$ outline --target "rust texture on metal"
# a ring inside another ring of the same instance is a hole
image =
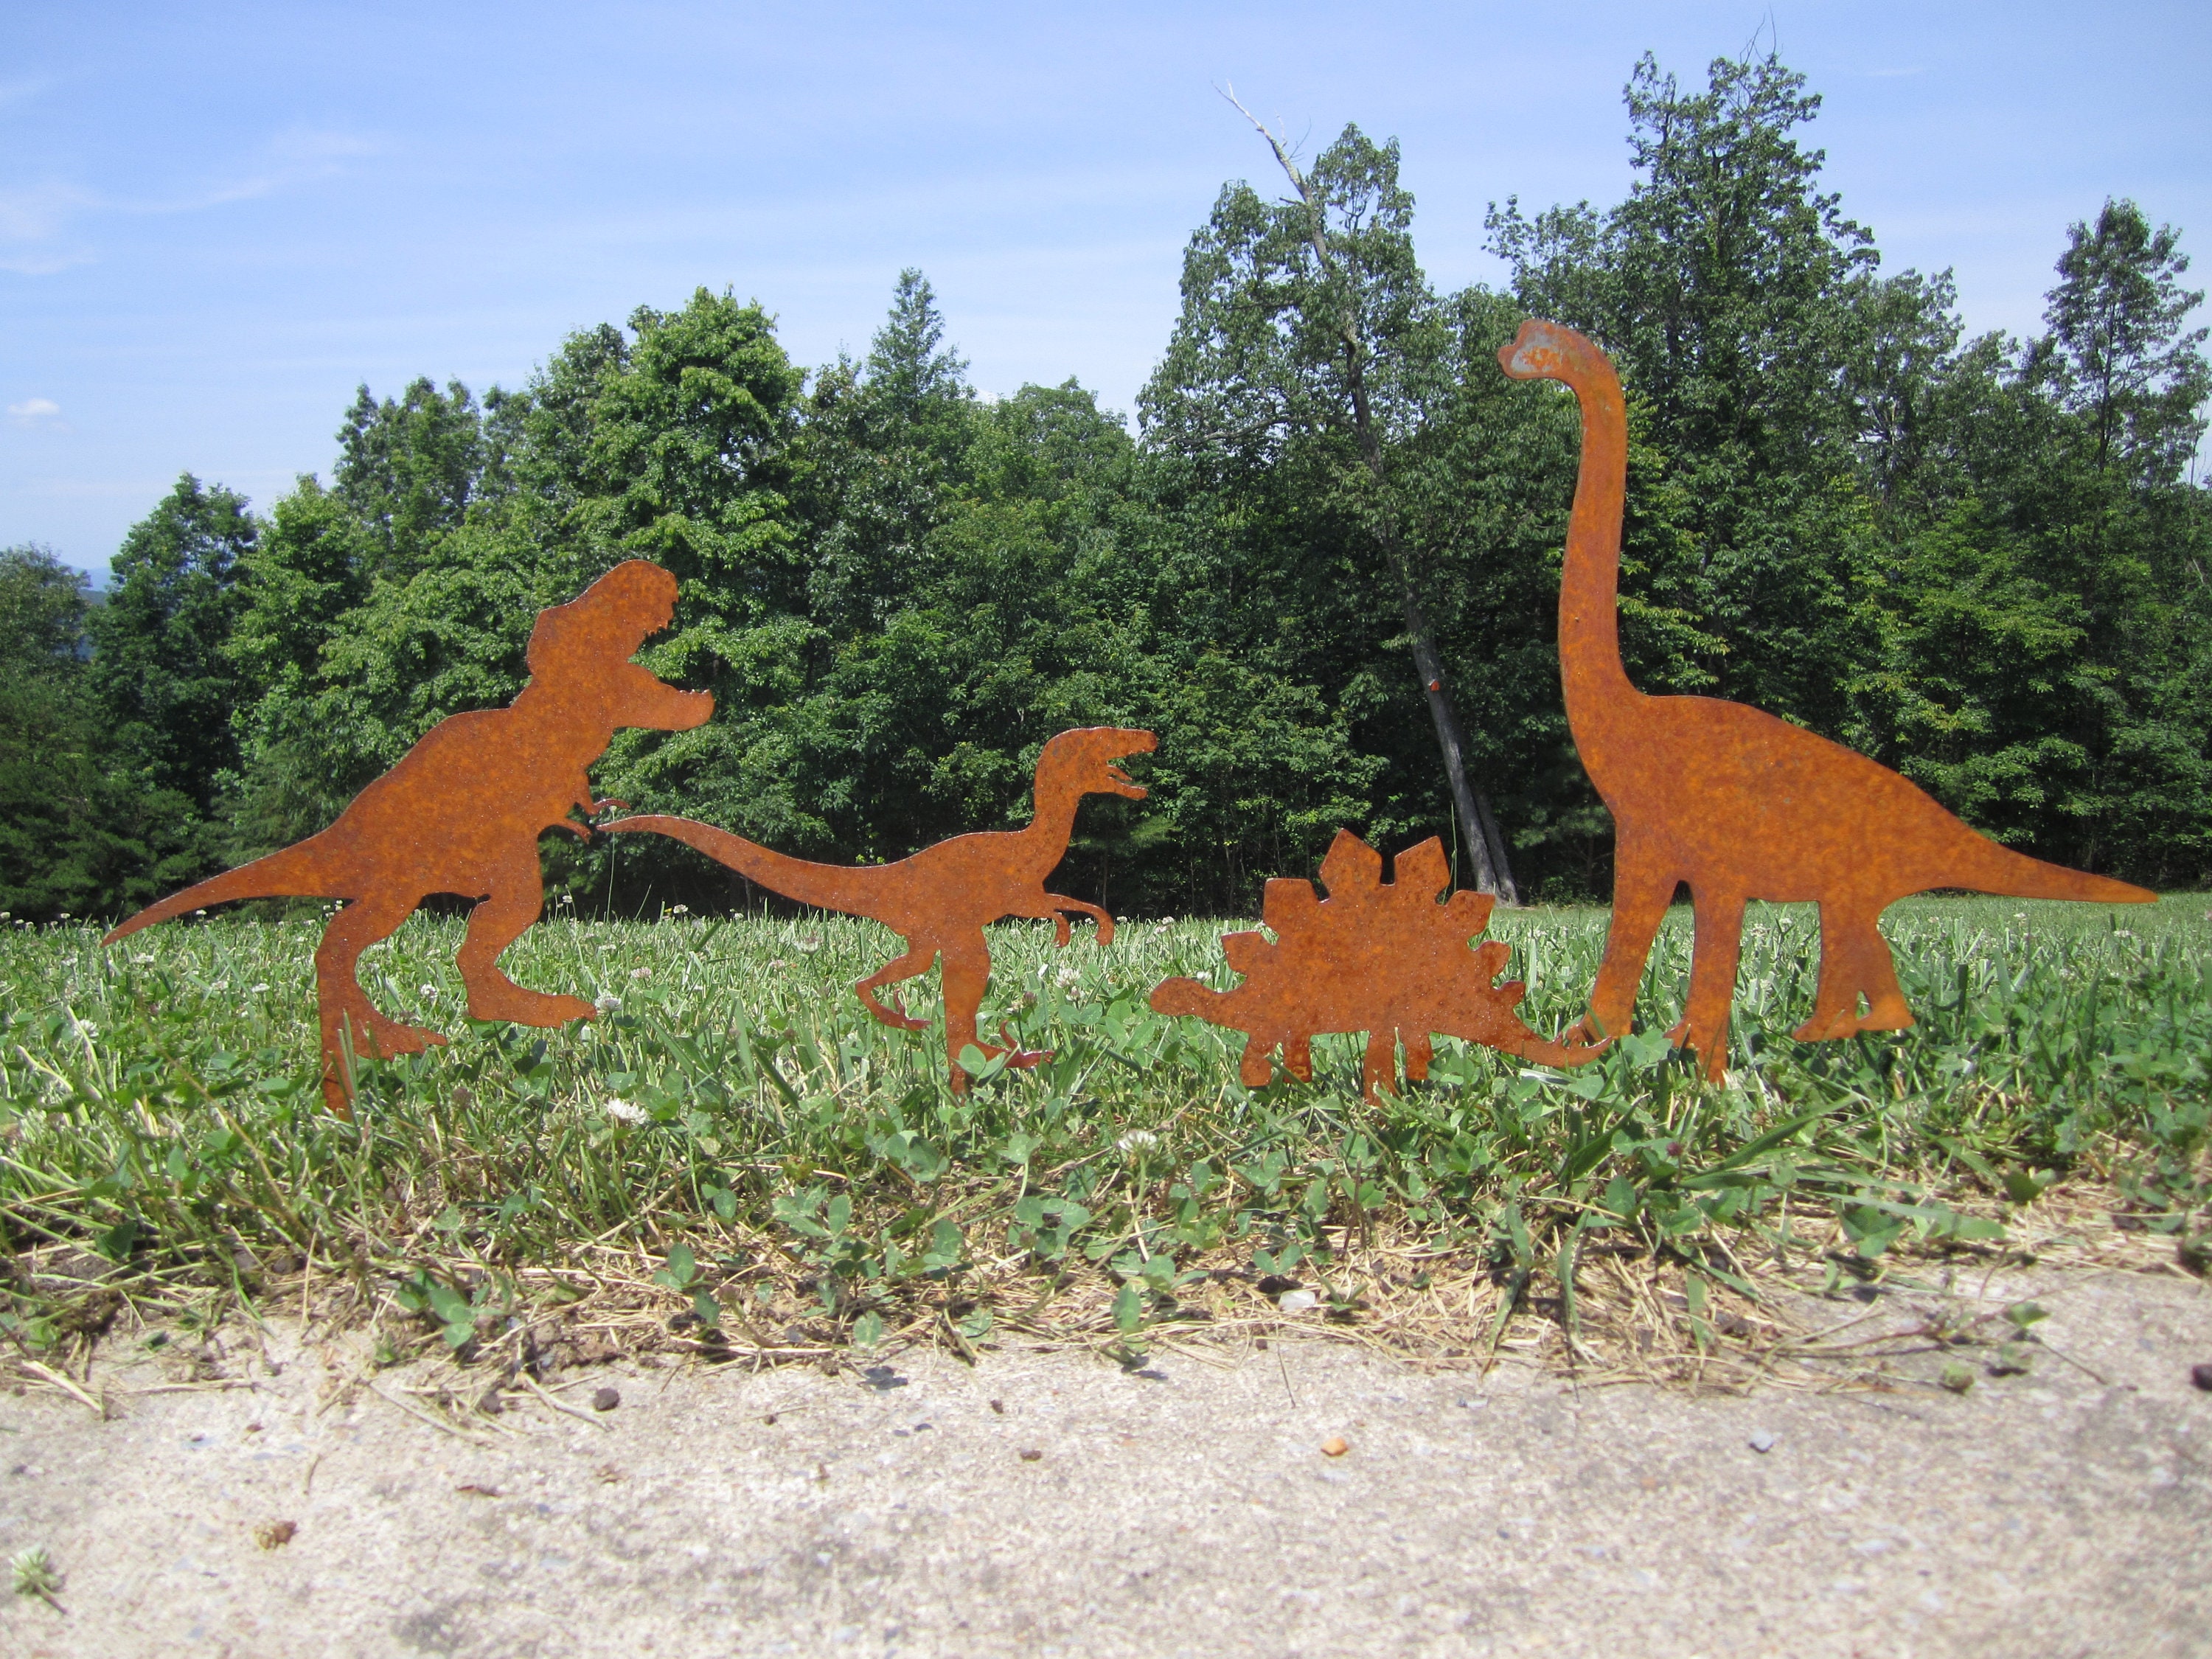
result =
[[[1340,830],[1320,868],[1328,898],[1304,879],[1276,878],[1265,885],[1262,920],[1276,939],[1255,930],[1224,935],[1224,954],[1244,982],[1224,993],[1182,976],[1164,981],[1152,992],[1149,1006],[1163,1014],[1194,1016],[1249,1034],[1239,1073],[1248,1088],[1270,1082],[1277,1048],[1295,1076],[1311,1080],[1311,1037],[1324,1033],[1369,1032],[1363,1069],[1363,1093],[1373,1103],[1383,1086],[1398,1087],[1397,1050],[1403,1043],[1406,1076],[1418,1081],[1427,1077],[1435,1033],[1451,1036],[1560,1067],[1583,1064],[1605,1045],[1571,1047],[1543,1040],[1515,1012],[1526,991],[1522,982],[1494,983],[1509,955],[1503,942],[1469,943],[1486,927],[1495,900],[1465,890],[1438,903],[1451,880],[1441,841],[1433,837],[1397,854],[1391,882],[1383,881],[1381,854],[1348,830]]]
[[[1616,844],[1612,921],[1583,1036],[1627,1031],[1646,957],[1679,883],[1691,887],[1694,914],[1693,962],[1686,1006],[1673,1040],[1698,1052],[1708,1078],[1723,1075],[1746,901],[1810,902],[1820,906],[1821,961],[1812,1015],[1794,1034],[1808,1042],[1913,1024],[1876,918],[1896,898],[1935,888],[2109,903],[2153,902],[2148,890],[2022,856],[1975,832],[1906,779],[1856,752],[1749,706],[1701,696],[1646,696],[1627,680],[1618,646],[1617,587],[1626,479],[1626,434],[1621,385],[1607,356],[1589,340],[1562,325],[1531,319],[1498,356],[1508,376],[1562,381],[1578,397],[1583,432],[1580,473],[1568,531],[1559,612],[1559,643],[1568,720],[1583,765],[1614,819]]]
[[[1068,913],[1094,917],[1101,945],[1112,940],[1114,919],[1099,906],[1046,890],[1044,881],[1065,855],[1081,797],[1097,793],[1143,800],[1147,793],[1112,763],[1157,747],[1152,732],[1097,726],[1061,732],[1046,743],[1036,764],[1032,822],[1021,830],[972,833],[943,841],[892,864],[863,866],[828,866],[789,857],[720,829],[678,817],[648,815],[603,824],[607,831],[653,831],[678,839],[773,891],[806,904],[878,921],[902,936],[908,947],[903,954],[854,987],[861,1001],[880,1022],[909,1030],[925,1030],[927,1023],[908,1016],[894,994],[879,1000],[878,992],[923,974],[941,956],[945,1035],[953,1089],[963,1091],[969,1079],[957,1057],[969,1044],[1011,1067],[1034,1066],[1045,1053],[983,1043],[975,1024],[992,965],[982,927],[1006,917],[1051,918],[1062,946],[1071,939]]]
[[[319,834],[185,890],[134,915],[106,935],[107,943],[175,916],[234,900],[295,896],[343,900],[315,952],[325,1099],[335,1112],[350,1115],[350,1054],[382,1057],[419,1052],[445,1037],[386,1018],[369,1003],[355,974],[360,953],[394,932],[428,896],[444,893],[477,900],[457,959],[472,1018],[548,1027],[594,1014],[591,1002],[519,987],[495,967],[499,955],[539,917],[544,901],[538,838],[552,828],[589,840],[591,828],[569,816],[623,804],[594,801],[586,775],[619,727],[690,730],[711,717],[711,695],[676,690],[629,658],[672,619],[678,587],[668,571],[641,560],[619,564],[572,602],[540,612],[526,648],[531,679],[507,708],[458,714],[439,723]]]

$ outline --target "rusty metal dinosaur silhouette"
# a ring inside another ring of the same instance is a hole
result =
[[[927,1029],[891,997],[889,1007],[877,998],[878,989],[921,975],[940,955],[946,1043],[953,1090],[963,1092],[969,1079],[958,1059],[963,1048],[973,1043],[988,1060],[1005,1055],[1009,1067],[1034,1066],[1044,1053],[981,1043],[975,1022],[992,965],[982,927],[1008,916],[1053,919],[1059,945],[1070,942],[1069,912],[1094,917],[1102,945],[1113,939],[1114,919],[1098,905],[1047,891],[1043,882],[1065,855],[1081,796],[1103,793],[1141,800],[1147,793],[1110,763],[1156,747],[1157,738],[1146,731],[1099,726],[1061,732],[1045,744],[1036,767],[1033,821],[1021,830],[981,832],[950,838],[891,864],[864,866],[829,866],[792,858],[721,830],[678,817],[645,815],[605,823],[605,831],[649,830],[678,839],[775,892],[808,904],[878,921],[900,934],[908,947],[903,954],[854,987],[862,1003],[884,1024],[910,1030]]]
[[[1580,1035],[1619,1035],[1628,1030],[1646,957],[1679,883],[1691,886],[1694,906],[1693,966],[1685,1015],[1669,1035],[1699,1054],[1706,1076],[1717,1081],[1724,1069],[1744,905],[1749,898],[1820,905],[1821,963],[1812,1015],[1793,1035],[1807,1042],[1914,1024],[1876,918],[1896,898],[1940,886],[2027,897],[2127,903],[2154,902],[2156,895],[2136,886],[2027,858],[1978,834],[1902,776],[1851,750],[1752,707],[1707,697],[1644,696],[1628,681],[1619,651],[1617,587],[1626,478],[1626,434],[1621,386],[1608,357],[1588,338],[1557,323],[1529,319],[1498,356],[1508,376],[1563,381],[1580,399],[1583,446],[1565,550],[1559,612],[1559,651],[1568,720],[1583,764],[1616,823],[1613,908],[1607,944]]]
[[[394,932],[428,896],[444,892],[477,900],[457,959],[472,1018],[547,1027],[594,1015],[591,1002],[525,989],[497,969],[499,955],[538,919],[544,903],[538,839],[549,828],[590,839],[591,828],[568,816],[623,804],[594,801],[586,775],[619,727],[690,730],[712,715],[712,695],[672,689],[629,657],[672,620],[678,586],[668,571],[642,560],[619,564],[572,602],[540,612],[526,648],[531,679],[507,708],[459,714],[439,723],[319,834],[184,890],[131,916],[106,935],[106,944],[178,915],[235,899],[307,896],[347,901],[327,926],[315,956],[325,1100],[333,1112],[349,1117],[352,1083],[345,1050],[382,1057],[422,1051],[446,1037],[387,1018],[370,1004],[355,973],[361,952]]]
[[[1492,896],[1464,890],[1436,902],[1450,884],[1449,861],[1435,836],[1396,855],[1392,882],[1382,882],[1381,854],[1348,830],[1340,830],[1320,868],[1327,900],[1305,879],[1273,879],[1265,885],[1262,920],[1278,936],[1273,943],[1257,930],[1226,934],[1222,942],[1229,963],[1245,981],[1225,993],[1180,976],[1154,988],[1149,1006],[1163,1014],[1194,1016],[1249,1034],[1239,1075],[1249,1088],[1270,1082],[1278,1047],[1289,1070],[1303,1080],[1312,1079],[1310,1038],[1324,1032],[1367,1031],[1362,1092],[1373,1103],[1384,1084],[1397,1088],[1397,1047],[1404,1045],[1406,1076],[1425,1079],[1432,1057],[1431,1033],[1455,1036],[1530,1060],[1570,1068],[1595,1056],[1605,1045],[1571,1048],[1539,1038],[1516,1014],[1526,988],[1520,981],[1493,984],[1508,957],[1508,946],[1493,939],[1470,949],[1470,940],[1486,927],[1494,904]]]

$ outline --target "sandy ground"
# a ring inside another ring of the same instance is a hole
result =
[[[2106,1275],[1990,1287],[2000,1300],[2031,1288],[2051,1312],[2045,1351],[2026,1376],[1978,1377],[1963,1395],[1907,1378],[1889,1390],[1763,1389],[1747,1396],[1583,1386],[1526,1365],[1434,1374],[1316,1340],[1229,1357],[1165,1352],[1139,1375],[1079,1354],[995,1354],[974,1370],[935,1356],[900,1356],[866,1374],[604,1366],[556,1381],[568,1413],[536,1399],[459,1433],[410,1413],[404,1370],[362,1385],[359,1349],[234,1331],[228,1381],[179,1389],[149,1359],[93,1375],[109,1414],[48,1389],[0,1395],[0,1552],[43,1546],[65,1578],[58,1608],[18,1596],[0,1610],[0,1650],[25,1656],[1127,1655],[2212,1656],[2212,1395],[2192,1386],[2191,1366],[2212,1361],[2212,1291],[2176,1278]]]

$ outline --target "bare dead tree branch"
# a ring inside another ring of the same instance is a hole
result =
[[[1376,531],[1399,586],[1408,639],[1437,733],[1449,784],[1480,891],[1494,894],[1508,906],[1519,902],[1507,850],[1487,798],[1466,775],[1463,733],[1448,690],[1433,632],[1419,599],[1391,496],[1387,464],[1373,422],[1367,374],[1371,357],[1349,295],[1340,297],[1333,330],[1340,343],[1357,442],[1381,502]],[[1225,83],[1221,94],[1265,140],[1308,216],[1308,239],[1323,276],[1333,289],[1341,286],[1342,271],[1328,240],[1326,204],[1282,139],[1237,99],[1231,83]]]

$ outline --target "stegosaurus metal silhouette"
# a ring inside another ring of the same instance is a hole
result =
[[[1322,1033],[1367,1031],[1362,1092],[1373,1103],[1385,1081],[1397,1088],[1397,1047],[1403,1042],[1407,1077],[1425,1079],[1432,1055],[1431,1033],[1454,1036],[1529,1060],[1568,1068],[1588,1061],[1605,1046],[1569,1047],[1540,1038],[1514,1012],[1526,993],[1522,982],[1493,983],[1510,954],[1503,942],[1469,943],[1487,926],[1494,900],[1464,890],[1437,903],[1451,880],[1441,842],[1435,836],[1397,854],[1393,882],[1382,881],[1382,854],[1348,830],[1340,830],[1320,869],[1327,900],[1306,879],[1273,878],[1266,884],[1262,919],[1277,939],[1252,930],[1223,936],[1224,952],[1244,982],[1223,993],[1186,977],[1170,978],[1153,989],[1149,1006],[1164,1015],[1191,1015],[1249,1034],[1239,1073],[1248,1088],[1272,1081],[1277,1048],[1292,1074],[1311,1080],[1311,1037]]]

